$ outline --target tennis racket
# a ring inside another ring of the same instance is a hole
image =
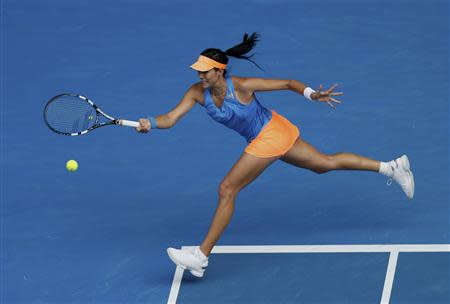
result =
[[[81,135],[100,127],[111,125],[117,125],[133,127],[139,127],[139,122],[120,119],[117,119],[107,114],[100,109],[93,102],[87,98],[77,94],[65,93],[56,96],[48,101],[44,109],[44,121],[49,128],[56,133],[69,136],[76,136]]]

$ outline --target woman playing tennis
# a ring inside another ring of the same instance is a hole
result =
[[[208,264],[208,256],[229,223],[233,214],[236,195],[241,190],[254,180],[275,161],[280,160],[297,167],[311,170],[317,173],[323,173],[335,170],[362,170],[378,172],[387,176],[399,183],[408,198],[412,199],[414,192],[414,181],[407,156],[404,155],[390,162],[382,162],[350,153],[325,154],[320,152],[300,137],[298,128],[281,115],[264,107],[257,99],[255,93],[262,91],[289,90],[302,95],[313,101],[323,102],[333,107],[341,102],[334,98],[344,93],[334,92],[336,85],[331,86],[327,91],[320,86],[316,91],[296,80],[288,80],[234,77],[227,75],[227,64],[230,56],[251,61],[251,56],[244,56],[254,48],[259,36],[254,32],[250,37],[246,33],[242,42],[224,52],[219,49],[209,48],[203,51],[191,68],[197,71],[200,81],[192,85],[187,91],[179,104],[171,111],[163,115],[139,120],[140,124],[136,131],[145,133],[154,128],[165,129],[170,128],[197,103],[203,106],[211,118],[237,132],[247,140],[248,144],[240,158],[220,183],[218,194],[218,205],[208,232],[201,245],[193,250],[180,250],[168,247],[168,255],[174,263],[184,269],[188,269],[194,276],[202,277]]]

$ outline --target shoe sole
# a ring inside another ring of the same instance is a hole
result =
[[[402,161],[402,166],[410,175],[412,187],[412,191],[411,196],[407,195],[408,197],[408,198],[412,199],[414,195],[414,191],[415,187],[414,177],[412,172],[410,169],[410,163],[408,158],[407,155],[403,155],[400,159],[401,163]]]
[[[414,178],[412,171],[409,171],[411,179],[412,187],[412,191],[410,199],[412,199],[414,196],[415,185]]]
[[[402,161],[403,165],[404,168],[408,171],[410,171],[410,163],[408,158],[407,155],[403,155],[400,159]]]
[[[178,263],[172,255],[168,249],[167,252],[167,253],[169,257],[175,265],[176,263],[177,267],[179,267],[184,270],[189,270],[192,275],[199,278],[203,277],[204,273],[204,272],[203,268],[201,271],[194,269],[188,268],[185,266]]]

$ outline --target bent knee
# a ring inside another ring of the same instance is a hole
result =
[[[220,199],[228,199],[232,198],[237,194],[238,190],[238,188],[226,179],[221,182],[219,187],[218,194]]]
[[[318,174],[323,174],[328,172],[331,171],[323,168],[314,168],[310,170]]]
[[[336,169],[337,167],[336,159],[335,159],[334,155],[324,155],[319,163],[310,170],[318,174],[323,174]]]

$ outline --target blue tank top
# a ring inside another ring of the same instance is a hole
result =
[[[208,115],[212,117],[216,121],[237,132],[247,140],[247,142],[251,142],[259,133],[264,126],[269,122],[272,117],[272,112],[260,104],[256,97],[248,104],[243,104],[237,100],[232,82],[231,77],[226,77],[227,87],[227,91],[221,108],[218,108],[213,101],[210,90],[206,89],[204,93],[205,107]]]

